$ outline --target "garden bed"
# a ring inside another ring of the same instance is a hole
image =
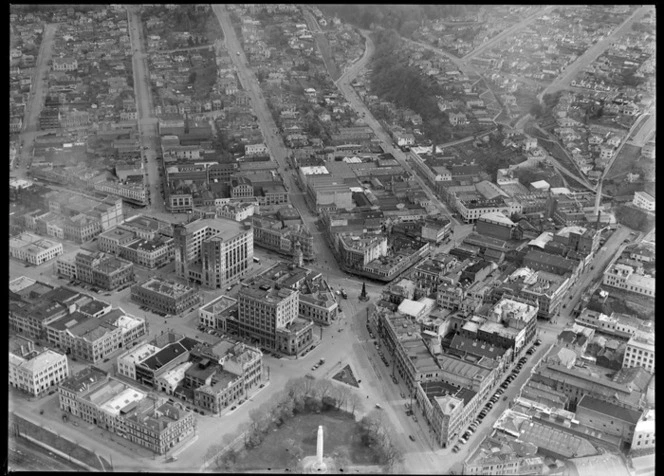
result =
[[[359,388],[359,384],[354,375],[349,365],[346,365],[344,368],[332,377],[333,379],[354,387]]]

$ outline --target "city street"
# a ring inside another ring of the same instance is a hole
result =
[[[26,106],[23,122],[23,129],[20,135],[21,142],[17,156],[20,161],[20,166],[11,173],[18,178],[26,178],[27,171],[32,161],[35,137],[46,133],[48,131],[40,131],[39,119],[45,100],[45,95],[47,91],[47,76],[50,69],[49,63],[52,57],[55,34],[59,25],[50,23],[44,25],[44,31],[42,40],[34,69],[30,91],[30,98]]]
[[[135,6],[127,6],[127,13],[130,39],[133,52],[133,66],[134,88],[136,96],[136,106],[138,113],[138,125],[140,140],[141,156],[148,160],[143,163],[146,177],[146,183],[149,189],[150,209],[155,212],[162,212],[166,211],[162,189],[163,182],[159,170],[161,161],[157,154],[160,144],[158,130],[158,122],[154,114],[149,79],[149,73],[147,65],[148,56],[144,50],[145,43],[142,39],[143,32],[139,13]]]

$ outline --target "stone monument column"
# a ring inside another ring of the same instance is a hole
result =
[[[316,458],[317,456],[316,465],[319,466],[319,467],[323,465],[323,426],[319,425],[317,436],[317,451]]]

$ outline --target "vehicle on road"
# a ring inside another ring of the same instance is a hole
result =
[[[377,403],[375,404],[376,408],[381,409],[382,409],[382,406],[379,404]]]
[[[459,445],[455,445],[452,449],[453,454],[454,453],[458,453],[460,450],[460,449]]]
[[[413,435],[409,435],[409,439],[412,441],[416,441]]]
[[[240,52],[239,51],[235,53],[237,54],[235,55],[240,56]]]

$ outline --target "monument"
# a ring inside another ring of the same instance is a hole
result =
[[[309,456],[304,458],[302,462],[304,472],[309,474],[314,473],[322,473],[333,472],[334,463],[331,458],[324,457],[323,452],[324,433],[323,426],[319,425],[317,435],[316,456]]]

